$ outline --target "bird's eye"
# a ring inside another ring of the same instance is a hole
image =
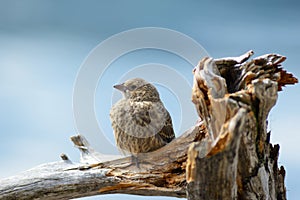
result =
[[[132,85],[131,87],[130,85],[130,90],[134,90],[138,87],[136,85]]]

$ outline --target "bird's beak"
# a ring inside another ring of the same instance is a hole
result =
[[[120,84],[118,85],[114,85],[113,87],[123,92],[125,92],[127,88],[126,87],[124,84]]]

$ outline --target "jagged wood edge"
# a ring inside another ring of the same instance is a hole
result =
[[[210,139],[213,143],[215,136],[220,137],[212,148],[204,157],[202,152],[207,152],[207,148],[200,142],[196,142],[191,145],[188,153],[187,168],[187,192],[189,200],[204,199],[286,199],[286,190],[284,184],[285,171],[283,167],[278,168],[277,160],[278,158],[279,144],[274,146],[269,143],[270,135],[266,130],[266,121],[269,111],[275,104],[277,97],[277,91],[287,84],[294,84],[299,81],[280,67],[280,63],[284,61],[285,57],[275,54],[270,54],[259,57],[247,62],[246,61],[254,52],[250,51],[245,54],[237,58],[229,58],[213,60],[208,58],[203,58],[194,71],[193,101],[200,116],[204,119],[204,123],[209,127],[208,132],[215,130],[217,134],[209,133]],[[221,120],[226,119],[221,126],[215,125],[220,119],[220,113],[224,115]],[[226,78],[226,84],[224,84],[223,78]],[[230,93],[224,94],[227,90]],[[217,108],[217,112],[213,111]]]

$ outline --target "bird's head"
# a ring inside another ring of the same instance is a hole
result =
[[[115,85],[113,87],[121,91],[126,99],[131,99],[137,101],[155,101],[159,100],[159,94],[154,86],[148,82],[143,79],[139,78],[132,78],[134,79],[130,79],[121,84]]]

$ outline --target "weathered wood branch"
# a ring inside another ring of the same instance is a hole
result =
[[[285,170],[282,166],[279,170],[277,163],[279,146],[268,143],[271,135],[267,131],[266,122],[269,111],[276,104],[277,94],[286,84],[295,84],[298,80],[279,66],[286,58],[276,54],[269,54],[247,61],[254,53],[250,51],[239,57],[235,57],[219,59],[204,58],[194,70],[194,84],[192,94],[192,100],[195,105],[201,120],[193,127],[167,145],[156,151],[138,156],[139,167],[133,164],[130,157],[121,158],[117,156],[103,155],[93,150],[82,136],[75,136],[71,138],[75,145],[81,152],[81,163],[72,163],[64,154],[62,157],[63,161],[45,164],[19,174],[15,176],[0,180],[0,199],[65,199],[103,194],[123,193],[128,194],[185,197],[189,199],[286,199],[284,181]]]
[[[176,139],[166,146],[154,152],[139,156],[139,169],[132,162],[130,157],[121,158],[95,164],[95,160],[102,159],[101,155],[95,154],[93,150],[82,136],[78,136],[72,137],[72,140],[81,151],[84,164],[73,163],[64,156],[64,161],[45,164],[24,172],[18,175],[1,180],[0,184],[0,199],[65,199],[103,194],[111,194],[116,193],[133,194],[155,196],[164,196],[185,197],[186,193],[185,188],[185,167],[183,164],[187,157],[187,151],[189,144],[202,138],[205,134],[203,126],[195,126],[190,129],[180,137]],[[110,159],[107,155],[105,159]]]
[[[201,141],[192,144],[188,152],[187,171],[187,190],[188,198],[192,200],[197,199],[286,199],[286,193],[284,183],[285,170],[282,166],[279,170],[277,164],[279,145],[274,146],[269,143],[270,133],[267,133],[267,119],[269,112],[276,102],[277,98],[277,91],[282,89],[284,85],[292,83],[297,83],[297,79],[280,68],[280,63],[284,61],[285,57],[275,54],[270,54],[259,57],[247,62],[247,59],[254,53],[251,51],[240,57],[215,60],[209,58],[203,59],[195,69],[194,74],[193,100],[200,116],[203,118],[208,130],[211,143],[211,148],[204,157]]]

